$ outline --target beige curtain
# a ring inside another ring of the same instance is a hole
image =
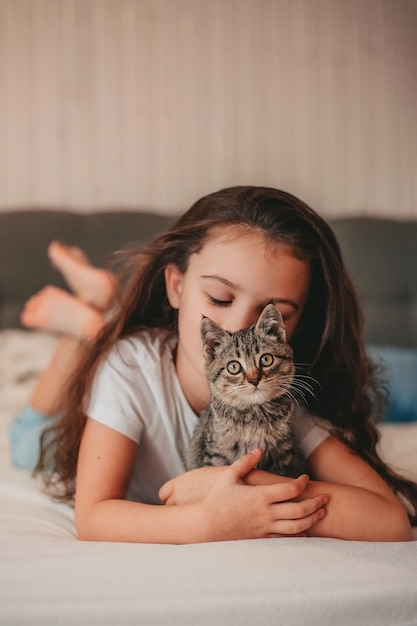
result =
[[[201,195],[232,184],[260,184],[280,187],[299,195],[326,216],[359,214],[417,216],[417,67],[417,2],[413,0],[0,0],[0,210],[23,207],[72,207],[80,210],[141,207],[160,212],[181,212]]]

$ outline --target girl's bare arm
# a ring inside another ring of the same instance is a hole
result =
[[[175,506],[150,505],[127,501],[126,494],[137,451],[137,445],[125,436],[93,420],[87,420],[80,449],[77,473],[75,516],[78,537],[85,540],[157,543],[188,543],[302,534],[324,515],[323,507],[328,500],[324,495],[316,495],[299,502],[294,501],[305,489],[308,483],[308,477],[304,476],[290,482],[249,486],[243,480],[260,460],[260,451],[244,456],[231,466],[218,473],[202,498]]]
[[[311,482],[304,494],[311,495],[318,491],[327,493],[329,497],[326,519],[318,522],[310,531],[312,535],[371,541],[407,541],[411,539],[411,528],[405,508],[378,474],[362,459],[334,437],[328,437],[308,458],[311,474],[319,483]]]
[[[329,498],[325,517],[317,522],[308,532],[310,536],[339,538],[340,539],[374,541],[407,541],[411,539],[411,527],[405,510],[403,506],[381,478],[367,463],[334,437],[328,437],[308,458],[310,473],[314,477],[299,498],[311,497],[318,493],[326,493]],[[248,484],[270,484],[278,479],[271,474],[256,470],[247,477]],[[289,480],[279,476],[278,480]]]
[[[312,498],[319,494],[326,494],[329,499],[324,516],[307,530],[311,536],[356,540],[379,541],[407,541],[411,539],[411,529],[405,509],[396,497],[374,470],[366,463],[335,438],[329,437],[309,456],[309,469],[315,480],[310,481],[300,495],[296,497],[297,501]],[[167,504],[180,504],[202,498],[206,490],[210,488],[216,474],[222,472],[225,468],[202,468],[194,471],[197,477],[193,478],[193,472],[179,476],[165,484],[160,491],[160,497]],[[245,480],[248,485],[255,486],[259,485],[286,484],[292,480],[255,469],[246,476]]]

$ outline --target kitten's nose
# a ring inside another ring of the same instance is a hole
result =
[[[246,377],[248,382],[256,387],[257,387],[261,377],[259,371],[255,371],[257,370],[250,372],[248,372]]]

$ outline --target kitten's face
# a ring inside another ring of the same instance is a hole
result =
[[[232,333],[223,330],[216,324],[207,318],[203,319],[201,329],[205,358],[206,374],[210,384],[212,395],[222,398],[228,403],[243,409],[252,405],[267,402],[289,391],[295,372],[292,349],[286,342],[285,332],[281,315],[274,305],[270,304],[265,307],[255,325],[247,329]]]

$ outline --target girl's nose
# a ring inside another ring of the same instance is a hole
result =
[[[241,311],[235,310],[228,320],[226,329],[231,332],[233,332],[248,328],[253,325],[256,321],[258,316],[258,312],[250,309],[245,309]]]

